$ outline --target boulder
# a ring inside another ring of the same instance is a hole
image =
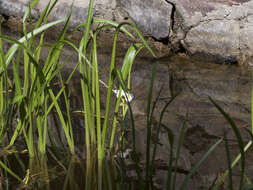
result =
[[[232,62],[249,63],[249,59],[252,55],[252,40],[251,36],[253,35],[253,22],[252,18],[253,8],[253,1],[238,0],[236,1],[196,1],[198,0],[185,1],[175,0],[174,2],[183,19],[181,26],[185,32],[185,37],[181,41],[184,47],[192,54],[200,53],[204,53],[208,55],[229,60],[232,60]]]
[[[169,36],[170,29],[171,25],[171,20],[170,20],[172,13],[173,6],[163,1],[152,0],[140,1],[118,0],[118,2],[119,6],[123,8],[129,15],[136,24],[144,33],[152,36],[158,39],[168,38]]]
[[[159,41],[168,42],[174,47],[182,47],[191,54],[198,54],[205,58],[218,60],[218,63],[244,63],[251,64],[251,58],[253,55],[253,41],[251,37],[253,34],[253,0],[204,0],[202,1],[194,0],[111,0],[96,0],[94,4],[93,16],[113,20],[117,22],[128,21],[133,21],[141,30],[145,35],[153,37]],[[22,18],[30,0],[0,0],[0,14],[6,17]],[[78,0],[74,2],[70,27],[74,27],[85,21],[89,4],[89,0]],[[63,0],[59,0],[54,10],[51,15],[50,19],[54,20],[66,17],[70,9],[71,1]],[[38,3],[32,11],[33,18],[37,19],[49,1],[47,0]],[[167,54],[170,48],[167,47]]]

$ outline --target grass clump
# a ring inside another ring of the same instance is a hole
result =
[[[34,25],[30,32],[27,31],[27,21],[30,16],[31,10],[39,1],[35,0],[30,3],[23,19],[23,32],[24,36],[20,39],[16,40],[4,35],[0,35],[0,88],[1,94],[0,98],[1,138],[1,143],[6,151],[11,149],[19,137],[24,137],[29,157],[33,159],[38,156],[43,156],[47,153],[48,133],[50,132],[49,121],[50,114],[55,110],[66,139],[68,146],[68,150],[71,155],[75,156],[75,140],[73,134],[70,107],[70,103],[67,94],[66,88],[75,72],[79,72],[81,84],[83,103],[83,110],[80,111],[83,115],[85,123],[85,147],[86,169],[86,189],[91,189],[94,181],[94,177],[97,177],[98,184],[98,189],[102,189],[103,173],[103,166],[107,150],[113,154],[115,140],[116,130],[118,123],[118,114],[121,113],[121,118],[125,118],[128,108],[125,103],[128,102],[131,96],[130,91],[130,76],[132,65],[136,56],[144,46],[155,56],[153,52],[136,26],[128,22],[117,24],[108,20],[92,18],[93,1],[90,0],[88,15],[86,21],[73,30],[84,28],[83,35],[78,46],[66,38],[71,14],[71,10],[66,18],[48,23],[48,19],[58,0],[50,1],[38,20]],[[113,44],[108,84],[107,85],[107,93],[105,115],[101,116],[100,93],[99,65],[97,55],[97,35],[103,30],[108,28],[115,29]],[[136,33],[139,37],[142,43],[137,43],[130,46],[125,56],[121,69],[116,71],[120,74],[124,83],[126,82],[127,89],[123,90],[120,85],[117,90],[113,89],[116,76],[114,74],[116,69],[115,62],[118,34],[122,32],[133,38],[133,35],[123,27],[128,24]],[[63,47],[67,45],[72,47],[78,57],[78,61],[66,81],[62,81],[61,70],[66,63],[59,62]],[[46,60],[42,63],[40,59],[44,45],[45,31],[58,24],[64,24],[60,33],[57,39],[53,44],[49,46],[49,51]],[[112,120],[112,125],[109,121],[110,117],[112,93],[117,93],[117,97]],[[2,46],[2,39],[14,44],[4,53]],[[56,93],[53,88],[53,82],[56,80],[60,81],[61,87]],[[59,100],[62,97],[66,106],[66,113],[63,113]],[[1,164],[6,170],[10,174],[20,180],[2,161]],[[94,30],[90,29],[93,22],[102,24]],[[9,128],[13,130],[10,139],[5,138],[7,132]],[[10,77],[10,66],[12,66],[13,78]],[[13,118],[17,118],[15,122]],[[35,41],[39,39],[38,43]]]

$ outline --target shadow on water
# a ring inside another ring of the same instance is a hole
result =
[[[10,170],[15,171],[15,174],[21,178],[22,182],[17,180],[11,175],[6,172],[2,169],[0,171],[1,176],[0,179],[0,189],[20,190],[23,189],[31,189],[52,190],[50,189],[59,190],[77,190],[85,188],[85,177],[86,173],[85,168],[85,160],[82,160],[76,157],[67,156],[62,154],[60,159],[50,150],[47,155],[43,156],[38,156],[34,159],[30,159],[28,153],[14,153],[4,157],[3,162],[8,166]],[[115,162],[111,160],[106,160],[108,161],[104,161],[104,166],[103,170],[104,174],[103,185],[103,189],[107,190],[116,189],[132,189],[129,181],[127,183],[120,179],[120,175],[121,175]],[[95,175],[93,172],[89,175],[93,176],[92,180],[92,185],[95,190],[98,183],[96,180]],[[4,182],[3,179],[7,179]]]

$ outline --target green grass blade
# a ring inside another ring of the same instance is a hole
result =
[[[26,53],[31,61],[35,67],[37,72],[37,74],[39,78],[41,83],[44,83],[45,79],[45,77],[40,66],[34,57],[33,58],[32,52],[29,52],[31,51],[19,41],[18,41],[7,36],[0,36],[0,38],[4,39],[13,43],[16,43],[14,44],[18,47],[21,47]]]
[[[212,188],[211,190],[219,190],[219,186],[225,181],[226,176],[227,176],[229,171],[227,170],[226,170],[223,175],[221,175],[216,183]],[[241,158],[241,154],[239,154],[234,160],[231,165],[231,169],[232,168],[238,163],[238,160],[239,162]],[[252,140],[248,142],[244,148],[244,152],[246,152],[252,145]]]
[[[252,86],[251,89],[252,87],[251,92],[251,132],[253,135],[253,84]],[[252,75],[253,77],[253,73],[252,71]]]
[[[167,131],[170,147],[170,155],[168,167],[167,185],[167,189],[170,190],[171,185],[172,171],[173,155],[174,157],[173,153],[174,143],[174,135],[171,129],[165,125],[163,125],[161,124],[166,131]],[[152,163],[152,168],[150,169],[153,169],[153,165]]]
[[[152,173],[154,166],[155,158],[157,150],[157,146],[159,141],[159,137],[161,126],[163,126],[168,133],[168,130],[162,123],[163,118],[166,111],[169,105],[173,102],[176,97],[177,96],[173,97],[166,103],[161,112],[158,125],[156,132],[155,140],[154,145],[152,156],[152,159],[150,169],[151,175],[152,177]],[[172,150],[173,146],[174,138],[172,144],[170,144]],[[159,100],[156,100],[156,101],[157,102]],[[169,139],[172,138],[171,136]],[[157,99],[158,97],[159,97],[158,95]]]
[[[127,76],[131,71],[132,65],[134,61],[135,58],[139,52],[143,47],[142,44],[137,43],[133,45],[132,45],[129,47],[127,52],[124,58],[123,63],[121,70],[122,76],[124,81],[125,79],[126,81]]]
[[[22,125],[22,124],[21,120],[19,120],[17,125],[15,131],[14,131],[8,146],[5,148],[7,148],[11,147],[14,143],[16,139],[18,136],[18,135],[20,132]]]
[[[131,106],[129,101],[127,101],[128,108],[130,115],[132,131],[132,136],[133,146],[132,151],[133,149],[132,159],[134,160],[136,172],[138,177],[138,184],[140,188],[138,189],[143,189],[143,181],[141,173],[141,169],[139,165],[139,158],[136,152],[135,128],[134,118]],[[124,82],[121,71],[117,70],[119,69],[114,69],[113,72],[113,76],[114,74],[117,78],[120,84],[120,85],[124,91],[127,91],[127,88]]]
[[[180,187],[179,190],[183,190],[185,186],[189,181],[192,176],[196,171],[199,167],[207,158],[215,149],[223,140],[221,139],[217,141],[214,145],[209,148],[209,149],[200,160],[192,169],[188,175],[186,177]]]
[[[81,62],[78,62],[67,79],[65,82],[65,85],[60,89],[55,98],[57,99],[55,100],[58,100],[60,96],[63,92],[66,87],[66,85],[68,85],[74,74],[78,68],[80,63]],[[54,105],[54,103],[52,103],[48,108],[47,112],[45,113],[48,114],[49,114],[49,113],[52,109]]]
[[[132,66],[132,65],[137,54],[142,48],[141,44],[137,44],[130,46],[124,58],[123,63],[121,70],[122,75],[122,79],[125,81],[128,75],[129,75],[130,78],[130,74]],[[111,151],[113,146],[115,134],[117,121],[117,117],[119,110],[121,101],[121,97],[122,89],[120,86],[119,91],[119,92],[115,107],[113,120],[111,136],[110,143],[110,149]],[[127,92],[125,91],[124,91],[125,93]],[[124,115],[123,116],[124,118]]]
[[[229,184],[229,189],[232,190],[233,190],[233,185],[232,174],[231,161],[231,157],[229,149],[228,141],[225,133],[224,136],[225,147],[227,160],[228,168]]]
[[[153,51],[150,46],[149,46],[147,42],[144,38],[144,37],[138,28],[132,23],[127,22],[123,22],[119,24],[116,30],[117,33],[117,30],[121,30],[119,29],[125,25],[128,25],[132,27],[138,36],[141,40],[143,44],[152,55],[154,57],[156,57],[155,53]]]
[[[94,77],[93,81],[95,86],[93,87],[95,88],[93,93],[95,94],[95,105],[96,119],[97,135],[97,139],[98,157],[98,182],[101,183],[102,183],[103,177],[103,156],[104,154],[102,148],[101,129],[101,125],[100,100],[100,96],[99,77],[98,63],[97,56],[97,48],[96,44],[97,44],[96,38],[96,34],[94,34],[93,39],[93,49],[92,54],[93,72]],[[102,184],[99,185],[102,186]]]
[[[63,19],[55,21],[54,21],[44,25],[34,30],[34,31],[27,34],[27,37],[23,37],[19,40],[18,41],[19,43],[23,43],[28,39],[32,37],[32,33],[34,36],[48,29],[49,28],[54,26],[58,24],[63,22],[65,20]],[[13,57],[19,46],[18,44],[15,44],[10,47],[12,48],[10,48],[5,56],[6,63],[5,61],[6,68],[8,66]],[[0,71],[4,70],[2,69],[4,68],[0,68]],[[4,37],[1,34],[0,38]]]
[[[22,182],[22,179],[17,175],[10,169],[1,161],[0,162],[0,166],[4,169],[11,175],[19,181]]]
[[[104,19],[95,18],[94,21],[94,23],[103,23],[103,24],[105,23],[109,25],[110,26],[117,28],[119,25],[119,24],[110,20]],[[123,27],[122,26],[120,30],[127,35],[133,39],[134,39],[134,36]]]
[[[17,60],[15,63],[13,60],[13,73],[14,77],[15,91],[15,98],[16,96],[20,96],[22,95],[21,84],[20,78],[19,67],[20,59],[21,55],[21,51],[19,51],[18,55]]]
[[[54,92],[50,89],[49,88],[49,93],[52,100],[56,109],[58,115],[63,128],[64,132],[68,145],[70,149],[71,154],[74,155],[75,153],[73,141],[73,139],[71,139],[69,128],[69,127],[66,122],[63,116],[62,112],[58,103],[54,94],[52,93]]]
[[[147,126],[146,146],[146,176],[145,178],[147,182],[146,184],[146,188],[150,187],[149,186],[151,176],[150,175],[150,160],[151,138],[152,126],[151,119],[152,121],[151,115],[150,108],[151,110],[152,99],[152,95],[154,83],[155,77],[156,75],[158,62],[156,62],[153,67],[152,72],[151,80],[150,82],[148,95],[147,104],[146,114]]]
[[[242,138],[238,129],[238,128],[234,122],[226,112],[215,102],[214,101],[214,100],[209,97],[210,100],[213,104],[224,117],[228,122],[232,128],[237,139],[238,145],[240,150],[241,158],[241,178],[239,188],[241,190],[243,185],[243,181],[245,168],[245,160],[244,147]]]
[[[82,63],[81,54],[82,52],[85,58],[86,57],[87,47],[90,30],[93,14],[92,15],[93,7],[93,0],[89,0],[89,5],[88,14],[86,20],[86,24],[84,34],[79,46],[79,62],[81,62],[80,67],[81,79],[81,83],[83,102],[84,106],[83,108],[85,112],[84,116],[85,124],[85,132],[86,152],[86,180],[85,189],[90,190],[91,186],[92,179],[90,175],[92,168],[92,157],[91,153],[92,153],[90,140],[94,140],[95,134],[91,134],[94,129],[91,129],[93,126],[94,128],[92,114],[90,109],[89,90],[89,84],[86,83],[87,75],[87,68],[86,61],[85,59]],[[101,181],[98,185],[98,189],[101,190],[102,188],[102,183]],[[95,145],[95,142],[91,142],[94,143]]]
[[[176,152],[175,163],[175,169],[173,179],[172,186],[172,190],[174,190],[176,187],[176,179],[177,175],[178,161],[180,157],[181,149],[182,145],[183,147],[183,142],[185,134],[186,125],[187,119],[187,115],[184,121],[183,125],[180,131],[179,137],[178,144]]]
[[[70,16],[71,18],[73,4],[72,3],[70,10],[70,11],[67,16],[66,21],[64,25],[62,30],[61,31],[57,41],[56,42],[51,48],[45,64],[43,68],[43,70],[47,78],[47,79],[51,77],[52,72],[57,68],[61,52],[61,48],[62,50],[63,46],[65,43],[62,43],[62,40],[64,40],[65,35],[67,31],[70,20]]]
[[[102,24],[104,25],[100,27],[94,31],[94,34],[97,33],[97,36],[99,32],[103,30],[102,29],[110,28],[114,27],[112,28],[116,28],[120,25],[119,24],[113,21],[105,19],[93,18],[93,23],[96,24]],[[133,35],[127,30],[123,27],[122,28],[121,26],[120,31],[127,35],[133,39],[135,39]],[[85,22],[81,24],[76,27],[75,27],[73,31],[71,31],[70,35],[71,37],[72,33],[86,26],[86,22]]]

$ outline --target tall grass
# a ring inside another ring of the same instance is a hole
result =
[[[0,117],[9,119],[1,119],[1,131],[0,135],[3,137],[7,126],[12,126],[13,122],[14,114],[17,114],[17,122],[12,136],[8,144],[7,148],[12,147],[15,143],[16,139],[21,135],[24,137],[30,157],[33,158],[38,154],[43,156],[46,152],[47,145],[48,125],[48,119],[53,109],[56,111],[68,145],[71,154],[75,156],[75,144],[73,134],[69,105],[69,101],[66,94],[66,87],[79,66],[83,103],[83,113],[85,124],[85,137],[86,177],[86,189],[92,189],[92,181],[95,176],[94,171],[97,167],[98,189],[102,189],[103,173],[103,164],[108,149],[113,155],[116,129],[118,125],[118,114],[120,114],[122,108],[122,118],[124,118],[127,112],[127,106],[124,106],[128,100],[124,98],[126,94],[130,94],[130,76],[132,65],[136,56],[144,46],[155,56],[153,52],[139,30],[132,23],[125,23],[117,24],[109,20],[97,19],[92,18],[93,1],[90,0],[88,15],[86,21],[75,29],[85,26],[80,44],[77,46],[66,38],[69,22],[71,15],[71,10],[65,19],[47,23],[49,16],[58,0],[50,1],[38,20],[28,32],[27,23],[31,10],[38,2],[38,0],[34,0],[29,5],[23,19],[23,31],[24,37],[19,40],[16,40],[4,35],[0,35],[1,73],[0,86],[1,90],[0,105]],[[97,35],[105,28],[115,28],[115,35],[112,46],[112,52],[107,92],[106,108],[105,115],[101,117],[100,98],[100,90],[99,67],[97,56]],[[141,40],[142,44],[137,43],[130,46],[124,58],[121,71],[123,80],[128,81],[127,88],[124,92],[119,85],[118,89],[113,89],[115,78],[113,72],[115,68],[115,61],[117,46],[117,41],[119,32],[124,32],[127,36],[134,37],[123,26],[128,25],[134,30]],[[59,63],[62,49],[65,45],[72,47],[78,56],[78,62],[66,81],[62,81],[60,72],[64,64]],[[51,45],[45,62],[41,64],[40,56],[44,45],[44,32],[50,28],[64,22],[64,24],[58,38],[55,43]],[[112,125],[109,122],[111,110],[111,100],[114,93],[118,94],[115,106]],[[67,116],[65,118],[58,100],[63,95],[66,106]],[[61,84],[61,89],[55,94],[52,86],[54,79],[59,79]],[[7,40],[13,44],[5,54],[2,49],[2,40]],[[105,24],[95,30],[91,29],[92,22],[97,23]],[[13,80],[9,78],[8,70],[11,63],[13,67]],[[21,71],[21,61],[23,64],[23,74]],[[39,43],[36,43],[36,39],[39,39]],[[98,165],[96,168],[96,161],[98,161]],[[23,80],[21,76],[25,76]],[[89,56],[87,53],[89,49]],[[104,121],[102,124],[102,117]]]

